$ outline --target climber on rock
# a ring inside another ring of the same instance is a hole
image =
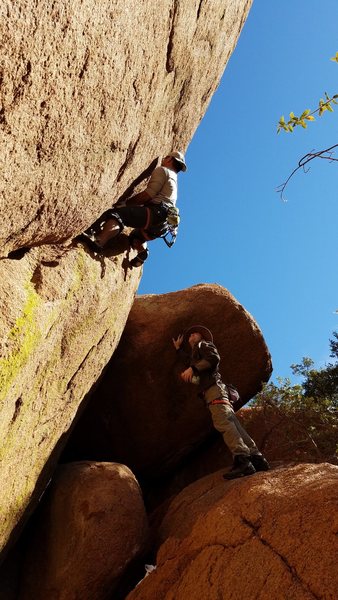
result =
[[[183,152],[173,151],[163,158],[160,166],[155,168],[150,178],[146,189],[123,202],[119,203],[106,213],[102,228],[94,236],[90,236],[90,229],[86,234],[91,248],[102,253],[110,240],[120,234],[125,226],[135,228],[130,235],[130,244],[139,254],[130,262],[130,266],[141,266],[148,256],[147,241],[160,237],[164,238],[169,248],[173,243],[173,241],[168,242],[165,236],[170,233],[174,241],[179,221],[179,213],[176,207],[177,195],[177,173],[187,169]]]
[[[206,327],[200,325],[191,327],[172,341],[176,350],[180,352],[189,361],[189,366],[181,373],[181,377],[185,383],[199,385],[201,391],[212,418],[215,429],[222,433],[224,441],[233,456],[233,464],[230,471],[222,476],[227,480],[253,474],[257,471],[265,471],[270,468],[266,459],[262,456],[255,443],[240,424],[234,412],[230,399],[230,387],[223,383],[219,371],[220,356],[214,343],[212,333]],[[181,345],[187,341],[191,349],[188,356]]]

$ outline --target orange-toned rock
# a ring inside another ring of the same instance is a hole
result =
[[[253,318],[225,288],[217,285],[204,284],[169,294],[136,297],[118,348],[111,361],[86,413],[76,429],[69,450],[71,456],[104,460],[117,460],[144,474],[153,476],[170,468],[199,444],[213,430],[210,416],[203,400],[198,397],[196,386],[184,383],[179,376],[184,367],[178,357],[171,341],[186,327],[201,322],[213,331],[215,341],[221,356],[221,372],[225,382],[237,384],[244,403],[260,390],[262,382],[269,378],[271,371],[271,359],[261,331]]]
[[[157,568],[128,596],[128,600],[185,600],[189,598],[215,600],[238,600],[255,598],[262,600],[289,598],[293,600],[334,600],[338,587],[338,573],[336,567],[338,523],[337,516],[338,486],[338,467],[324,463],[320,465],[301,464],[295,467],[284,468],[225,483],[220,472],[203,479],[185,489],[172,502],[160,528],[160,536],[163,542],[157,556]]]
[[[53,483],[51,492],[43,511],[27,552],[27,560],[21,587],[20,600],[46,600],[59,599],[104,600],[114,587],[130,561],[140,553],[146,541],[147,533],[147,519],[140,489],[136,480],[130,470],[122,465],[107,463],[98,463],[82,462],[62,466]]]

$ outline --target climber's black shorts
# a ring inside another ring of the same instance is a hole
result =
[[[167,209],[162,203],[157,205],[141,206],[128,206],[115,209],[112,210],[112,214],[115,213],[119,216],[125,226],[142,229],[147,229],[149,226],[156,225],[165,221],[167,213]]]

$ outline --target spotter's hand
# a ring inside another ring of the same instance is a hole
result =
[[[182,372],[181,375],[182,380],[187,383],[191,382],[192,378],[194,373],[192,368],[190,366],[189,368]]]
[[[173,337],[172,340],[173,344],[176,350],[179,350],[183,342],[184,337],[183,334],[181,334],[177,337],[176,341]]]

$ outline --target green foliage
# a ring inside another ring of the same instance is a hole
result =
[[[288,122],[287,120],[286,122],[284,116],[281,117],[278,123],[277,129],[277,133],[280,133],[281,129],[287,132],[292,132],[296,126],[300,126],[307,129],[307,121],[314,121],[315,119],[314,114],[318,112],[319,116],[322,116],[325,111],[333,112],[332,104],[338,104],[337,100],[338,94],[336,94],[330,98],[325,91],[325,101],[321,98],[319,102],[318,108],[312,111],[312,113],[310,109],[306,109],[298,118],[293,112],[290,113]]]
[[[277,129],[278,134],[282,129],[287,132],[292,132],[295,126],[301,126],[304,128],[308,127],[306,121],[311,121],[315,120],[312,113],[311,113],[310,109],[306,109],[298,118],[292,111],[289,116],[289,119],[286,123],[284,116],[280,118]]]
[[[318,113],[319,117],[323,115],[325,111],[333,112],[333,104],[337,104],[338,93],[330,97],[325,91],[325,100],[321,98],[319,101],[318,106],[315,110],[308,109],[304,110],[302,114],[298,117],[292,112],[290,112],[288,121],[286,121],[284,116],[280,117],[277,127],[277,134],[282,130],[286,132],[293,132],[295,127],[300,126],[303,128],[307,128],[307,122],[315,120],[314,114]],[[331,60],[338,63],[338,51],[335,56],[330,59]]]
[[[334,331],[332,340],[330,340],[331,356],[335,361],[328,364],[322,369],[314,369],[312,359],[305,357],[300,364],[291,365],[294,374],[302,376],[304,381],[300,384],[292,385],[289,379],[278,378],[278,385],[272,383],[266,384],[261,393],[256,396],[253,404],[265,410],[271,409],[278,412],[284,420],[297,424],[307,438],[310,445],[314,450],[317,458],[322,459],[337,460],[338,454],[338,333]]]
[[[330,340],[330,350],[331,348],[330,356],[335,359],[338,360],[338,332],[334,332],[333,335],[333,339]]]
[[[311,358],[307,357],[303,357],[302,362],[299,364],[292,364],[291,367],[293,374],[298,375],[300,375],[306,378],[311,368],[314,364],[314,362]]]
[[[301,364],[291,365],[293,373],[304,377],[303,388],[304,397],[318,399],[326,399],[329,403],[332,409],[338,410],[338,332],[333,332],[333,338],[330,342],[331,351],[330,356],[336,361],[328,363],[325,368],[319,370],[312,368],[314,364],[312,360],[304,357]]]

